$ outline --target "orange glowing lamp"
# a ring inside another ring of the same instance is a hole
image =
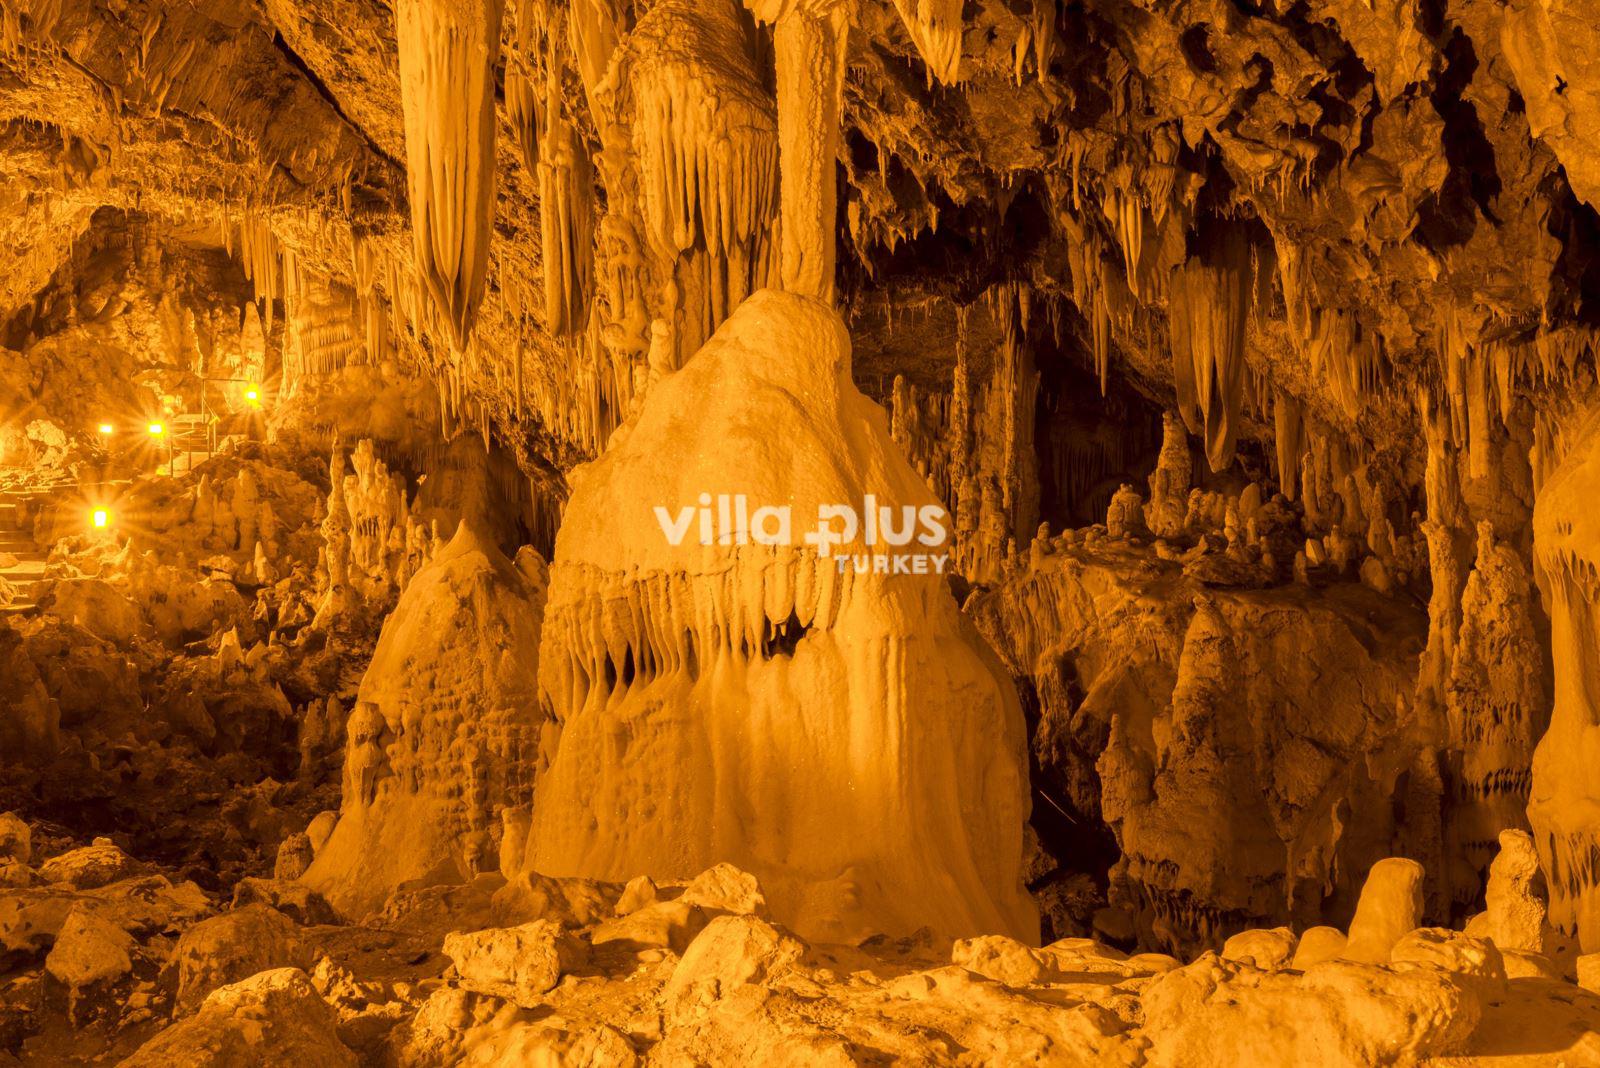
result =
[[[104,529],[108,527],[110,519],[109,511],[104,508],[95,508],[91,514],[91,520],[92,526],[96,529]]]
[[[114,428],[112,424],[107,422],[103,422],[98,425],[98,433],[103,436],[109,436],[114,432]]]
[[[246,389],[244,396],[248,404],[253,407],[260,407],[260,395],[259,388],[253,385]]]
[[[163,423],[159,422],[150,422],[147,428],[149,434],[153,437],[161,437],[165,432],[165,428]]]

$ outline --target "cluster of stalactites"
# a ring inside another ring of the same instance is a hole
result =
[[[495,66],[499,51],[503,0],[399,0],[396,6],[402,104],[404,110],[408,184],[416,271],[456,350],[465,349],[484,294],[495,196]]]
[[[1460,510],[1459,478],[1498,479],[1515,453],[1519,464],[1521,451],[1503,448],[1525,432],[1518,421],[1530,422],[1534,444],[1527,457],[1532,491],[1536,495],[1568,451],[1562,427],[1568,423],[1583,392],[1569,388],[1579,380],[1585,360],[1600,350],[1594,330],[1576,324],[1535,330],[1518,329],[1518,323],[1496,322],[1489,312],[1447,304],[1441,310],[1438,339],[1442,373],[1437,384],[1419,390],[1418,409],[1430,446],[1429,481],[1430,516],[1435,516],[1433,502],[1435,487],[1448,492],[1449,523]],[[1543,391],[1537,409],[1518,401],[1520,391],[1555,386]],[[1466,462],[1456,471],[1459,456]]]
[[[552,24],[549,10],[539,2],[519,3],[507,64],[505,96],[508,119],[526,169],[537,180],[543,278],[543,318],[546,331],[557,338],[580,334],[586,329],[594,282],[594,170],[587,144],[567,112],[562,90],[563,57],[558,24]],[[582,18],[574,8],[571,33],[573,49],[591,65],[599,60],[591,31],[601,24]]]
[[[302,280],[298,298],[291,303],[287,313],[281,393],[286,396],[295,392],[304,378],[332,374],[346,367],[366,363],[367,341],[358,328],[357,303],[351,290],[320,275],[308,275]]]
[[[1181,413],[1191,432],[1203,436],[1210,469],[1220,473],[1232,462],[1240,421],[1246,376],[1245,351],[1246,332],[1253,301],[1255,269],[1250,245],[1239,227],[1224,225],[1212,228],[1213,239],[1173,274],[1169,294],[1169,315],[1174,379]]]
[[[745,297],[768,283],[779,172],[777,122],[773,100],[761,84],[751,52],[751,43],[732,0],[665,0],[648,11],[630,39],[634,60],[634,143],[646,239],[661,259],[674,265],[679,356],[692,353]]]
[[[1031,64],[1036,79],[1044,83],[1048,78],[1051,63],[1056,53],[1057,38],[1056,33],[1057,4],[1052,0],[1035,0],[1031,15],[1023,22],[1021,31],[1012,48],[1013,80],[1020,87]]]
[[[505,57],[504,94],[507,122],[525,168],[531,176],[537,170],[544,104],[545,77],[542,72],[544,65],[555,57],[547,55],[548,7],[540,0],[520,0],[516,4],[510,47]]]
[[[0,53],[12,61],[24,57],[28,46],[36,46],[49,38],[64,9],[64,0],[23,0],[23,3],[0,3]],[[23,19],[27,19],[29,32],[24,32]]]
[[[1360,417],[1366,400],[1383,386],[1387,363],[1382,336],[1364,325],[1357,313],[1347,308],[1325,307],[1318,295],[1307,251],[1287,241],[1280,241],[1275,251],[1279,284],[1284,296],[1288,332],[1303,357],[1308,361],[1313,378],[1325,385],[1338,410],[1352,423]]]
[[[276,239],[269,220],[263,215],[246,210],[236,225],[223,218],[221,227],[226,251],[239,259],[247,279],[251,281],[256,298],[262,304],[265,333],[271,333],[275,304],[299,293],[299,272],[294,253]]]
[[[890,434],[908,460],[953,515],[955,483],[952,477],[955,463],[952,435],[954,393],[946,393],[938,390],[926,391],[897,374],[890,395]]]
[[[1585,329],[1570,327],[1541,331],[1523,340],[1515,340],[1506,323],[1494,323],[1486,312],[1470,313],[1448,304],[1442,312],[1439,338],[1450,439],[1465,452],[1472,478],[1491,478],[1496,467],[1495,446],[1500,430],[1512,427],[1518,384],[1565,384],[1569,382],[1582,355],[1593,351],[1593,333]],[[1533,458],[1536,487],[1552,465],[1540,464],[1537,452]]]
[[[1033,316],[1036,295],[1026,283],[1003,283],[985,290],[981,309],[1000,326],[1002,341],[990,363],[988,379],[974,382],[967,339],[972,306],[956,307],[956,361],[949,390],[923,390],[897,375],[889,399],[891,436],[954,519],[954,567],[972,579],[993,578],[1037,528],[1040,496],[1036,417],[1041,378],[1026,328]],[[1086,456],[1115,443],[1073,440],[1070,444]],[[1045,303],[1059,332],[1058,302]]]

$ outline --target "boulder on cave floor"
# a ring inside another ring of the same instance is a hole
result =
[[[190,928],[179,938],[167,966],[172,972],[178,1010],[185,1013],[196,1008],[212,991],[267,969],[311,967],[311,948],[294,922],[266,904],[254,904],[210,918]]]
[[[204,997],[195,1013],[161,1032],[121,1063],[120,1068],[238,1068],[260,1065],[295,1065],[304,1068],[353,1068],[359,1063],[355,1054],[339,1040],[335,1015],[300,968],[279,968],[256,973],[238,982],[214,990]]]
[[[454,963],[461,985],[468,990],[506,999],[527,1008],[537,1005],[541,996],[553,988],[562,976],[588,960],[589,945],[563,931],[559,924],[549,920],[538,920],[513,928],[491,928],[468,933],[454,932],[445,937],[442,950]]]
[[[45,959],[45,973],[62,986],[67,993],[69,1017],[75,1021],[85,1018],[90,1011],[103,1010],[111,1003],[114,988],[132,974],[134,941],[125,931],[81,905],[74,906],[64,919],[52,949]]]
[[[109,838],[96,838],[90,845],[70,850],[40,863],[37,870],[42,880],[52,884],[64,883],[78,889],[87,890],[98,888],[142,872],[145,866],[128,855]]]
[[[28,864],[32,856],[32,836],[30,826],[13,812],[0,813],[0,860],[14,860],[24,865]]]

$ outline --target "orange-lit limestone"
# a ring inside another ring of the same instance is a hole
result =
[[[746,0],[759,19],[773,23],[781,158],[781,232],[780,275],[784,289],[830,302],[833,298],[836,251],[836,160],[842,119],[845,54],[848,40],[850,4],[841,2],[799,3],[776,0]]]
[[[1031,942],[1038,937],[1037,916],[1021,885],[1022,826],[1027,810],[1023,723],[1010,686],[978,652],[940,574],[843,574],[804,540],[825,505],[861,506],[870,493],[901,522],[901,507],[931,508],[936,501],[890,440],[885,414],[851,384],[849,339],[838,315],[821,302],[768,289],[749,298],[684,368],[657,382],[599,461],[577,468],[556,547],[540,657],[540,690],[554,713],[548,768],[540,773],[526,866],[551,876],[687,878],[723,860],[758,875],[775,917],[807,937],[846,941],[872,931],[906,933],[926,925],[943,934],[1005,933]],[[681,543],[672,545],[655,508],[676,519],[704,494],[746,495],[749,508],[789,506],[792,545],[701,545],[694,515]],[[876,547],[888,557],[949,553],[914,543],[903,548]],[[860,529],[840,551],[867,553]]]
[[[762,84],[734,0],[665,0],[649,9],[628,40],[634,59],[635,121],[633,131],[646,236],[656,255],[672,265],[679,362],[688,357],[749,293],[767,284],[778,179],[778,127],[771,97]]]
[[[545,106],[545,129],[539,148],[538,172],[542,261],[544,265],[544,301],[546,329],[559,337],[580,333],[587,327],[590,298],[593,290],[594,174],[586,146],[573,124],[567,119],[552,65]]]
[[[1192,432],[1204,435],[1209,466],[1214,473],[1225,470],[1232,461],[1237,433],[1241,424],[1241,405],[1245,381],[1244,347],[1251,306],[1253,270],[1249,245],[1238,228],[1218,223],[1216,237],[1201,254],[1173,273],[1169,302],[1174,373],[1180,408]]]
[[[386,622],[348,723],[341,809],[337,826],[303,879],[354,918],[380,907],[399,883],[424,876],[441,867],[462,877],[498,869],[498,838],[505,813],[528,804],[540,728],[536,684],[544,565],[527,549],[514,565],[488,540],[464,523],[446,546],[413,578]]]
[[[1543,678],[1543,652],[1536,636],[1531,585],[1522,557],[1508,545],[1496,542],[1490,522],[1479,523],[1476,563],[1463,591],[1455,649],[1444,695],[1451,756],[1446,762],[1445,782],[1450,794],[1444,833],[1451,870],[1442,873],[1461,915],[1482,894],[1483,878],[1499,850],[1502,830],[1525,828],[1533,751],[1548,722],[1549,702]]]
[[[401,0],[395,5],[407,158],[408,189],[417,273],[458,350],[464,349],[485,290],[495,191],[495,65],[500,43],[503,0]]]
[[[931,76],[944,84],[953,84],[959,77],[961,46],[963,0],[894,0],[894,4],[920,54],[928,66]]]
[[[1555,692],[1549,728],[1534,752],[1532,790],[1528,816],[1550,891],[1550,923],[1570,933],[1576,930],[1585,953],[1600,950],[1600,776],[1600,629],[1600,514],[1593,503],[1600,495],[1600,407],[1589,412],[1565,459],[1547,478],[1537,498],[1534,513],[1534,551],[1549,607]]]

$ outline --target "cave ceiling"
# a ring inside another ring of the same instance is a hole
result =
[[[963,5],[957,78],[937,79],[892,3],[861,0],[853,14],[844,87],[838,279],[857,334],[858,371],[881,389],[896,375],[934,387],[947,380],[955,309],[1006,287],[1027,292],[1033,317],[1085,363],[1103,359],[1150,397],[1169,403],[1175,388],[1162,320],[1171,301],[1165,276],[1214,225],[1245,233],[1256,293],[1245,352],[1253,388],[1300,399],[1310,419],[1403,466],[1418,424],[1419,390],[1438,398],[1450,389],[1450,346],[1494,347],[1514,383],[1534,398],[1586,345],[1600,306],[1596,205],[1600,200],[1600,81],[1590,73],[1599,32],[1573,3],[1158,3],[983,0]],[[0,75],[0,164],[7,180],[2,305],[21,308],[40,290],[97,207],[115,206],[210,230],[219,244],[270,249],[286,271],[353,288],[393,307],[412,264],[395,16],[375,0],[33,3],[6,3]],[[402,362],[455,385],[476,418],[525,456],[558,471],[594,453],[606,426],[584,429],[562,413],[594,388],[584,347],[544,329],[545,306],[528,291],[542,273],[540,180],[526,166],[504,84],[519,54],[516,4],[503,18],[496,105],[498,172],[486,291],[473,344],[462,354],[427,324],[398,332]],[[1335,318],[1361,340],[1353,371],[1318,358],[1315,323]],[[601,148],[580,79],[569,69],[561,88],[581,142]],[[1242,437],[1270,438],[1270,418],[1247,410]],[[652,5],[617,6],[624,37]]]

